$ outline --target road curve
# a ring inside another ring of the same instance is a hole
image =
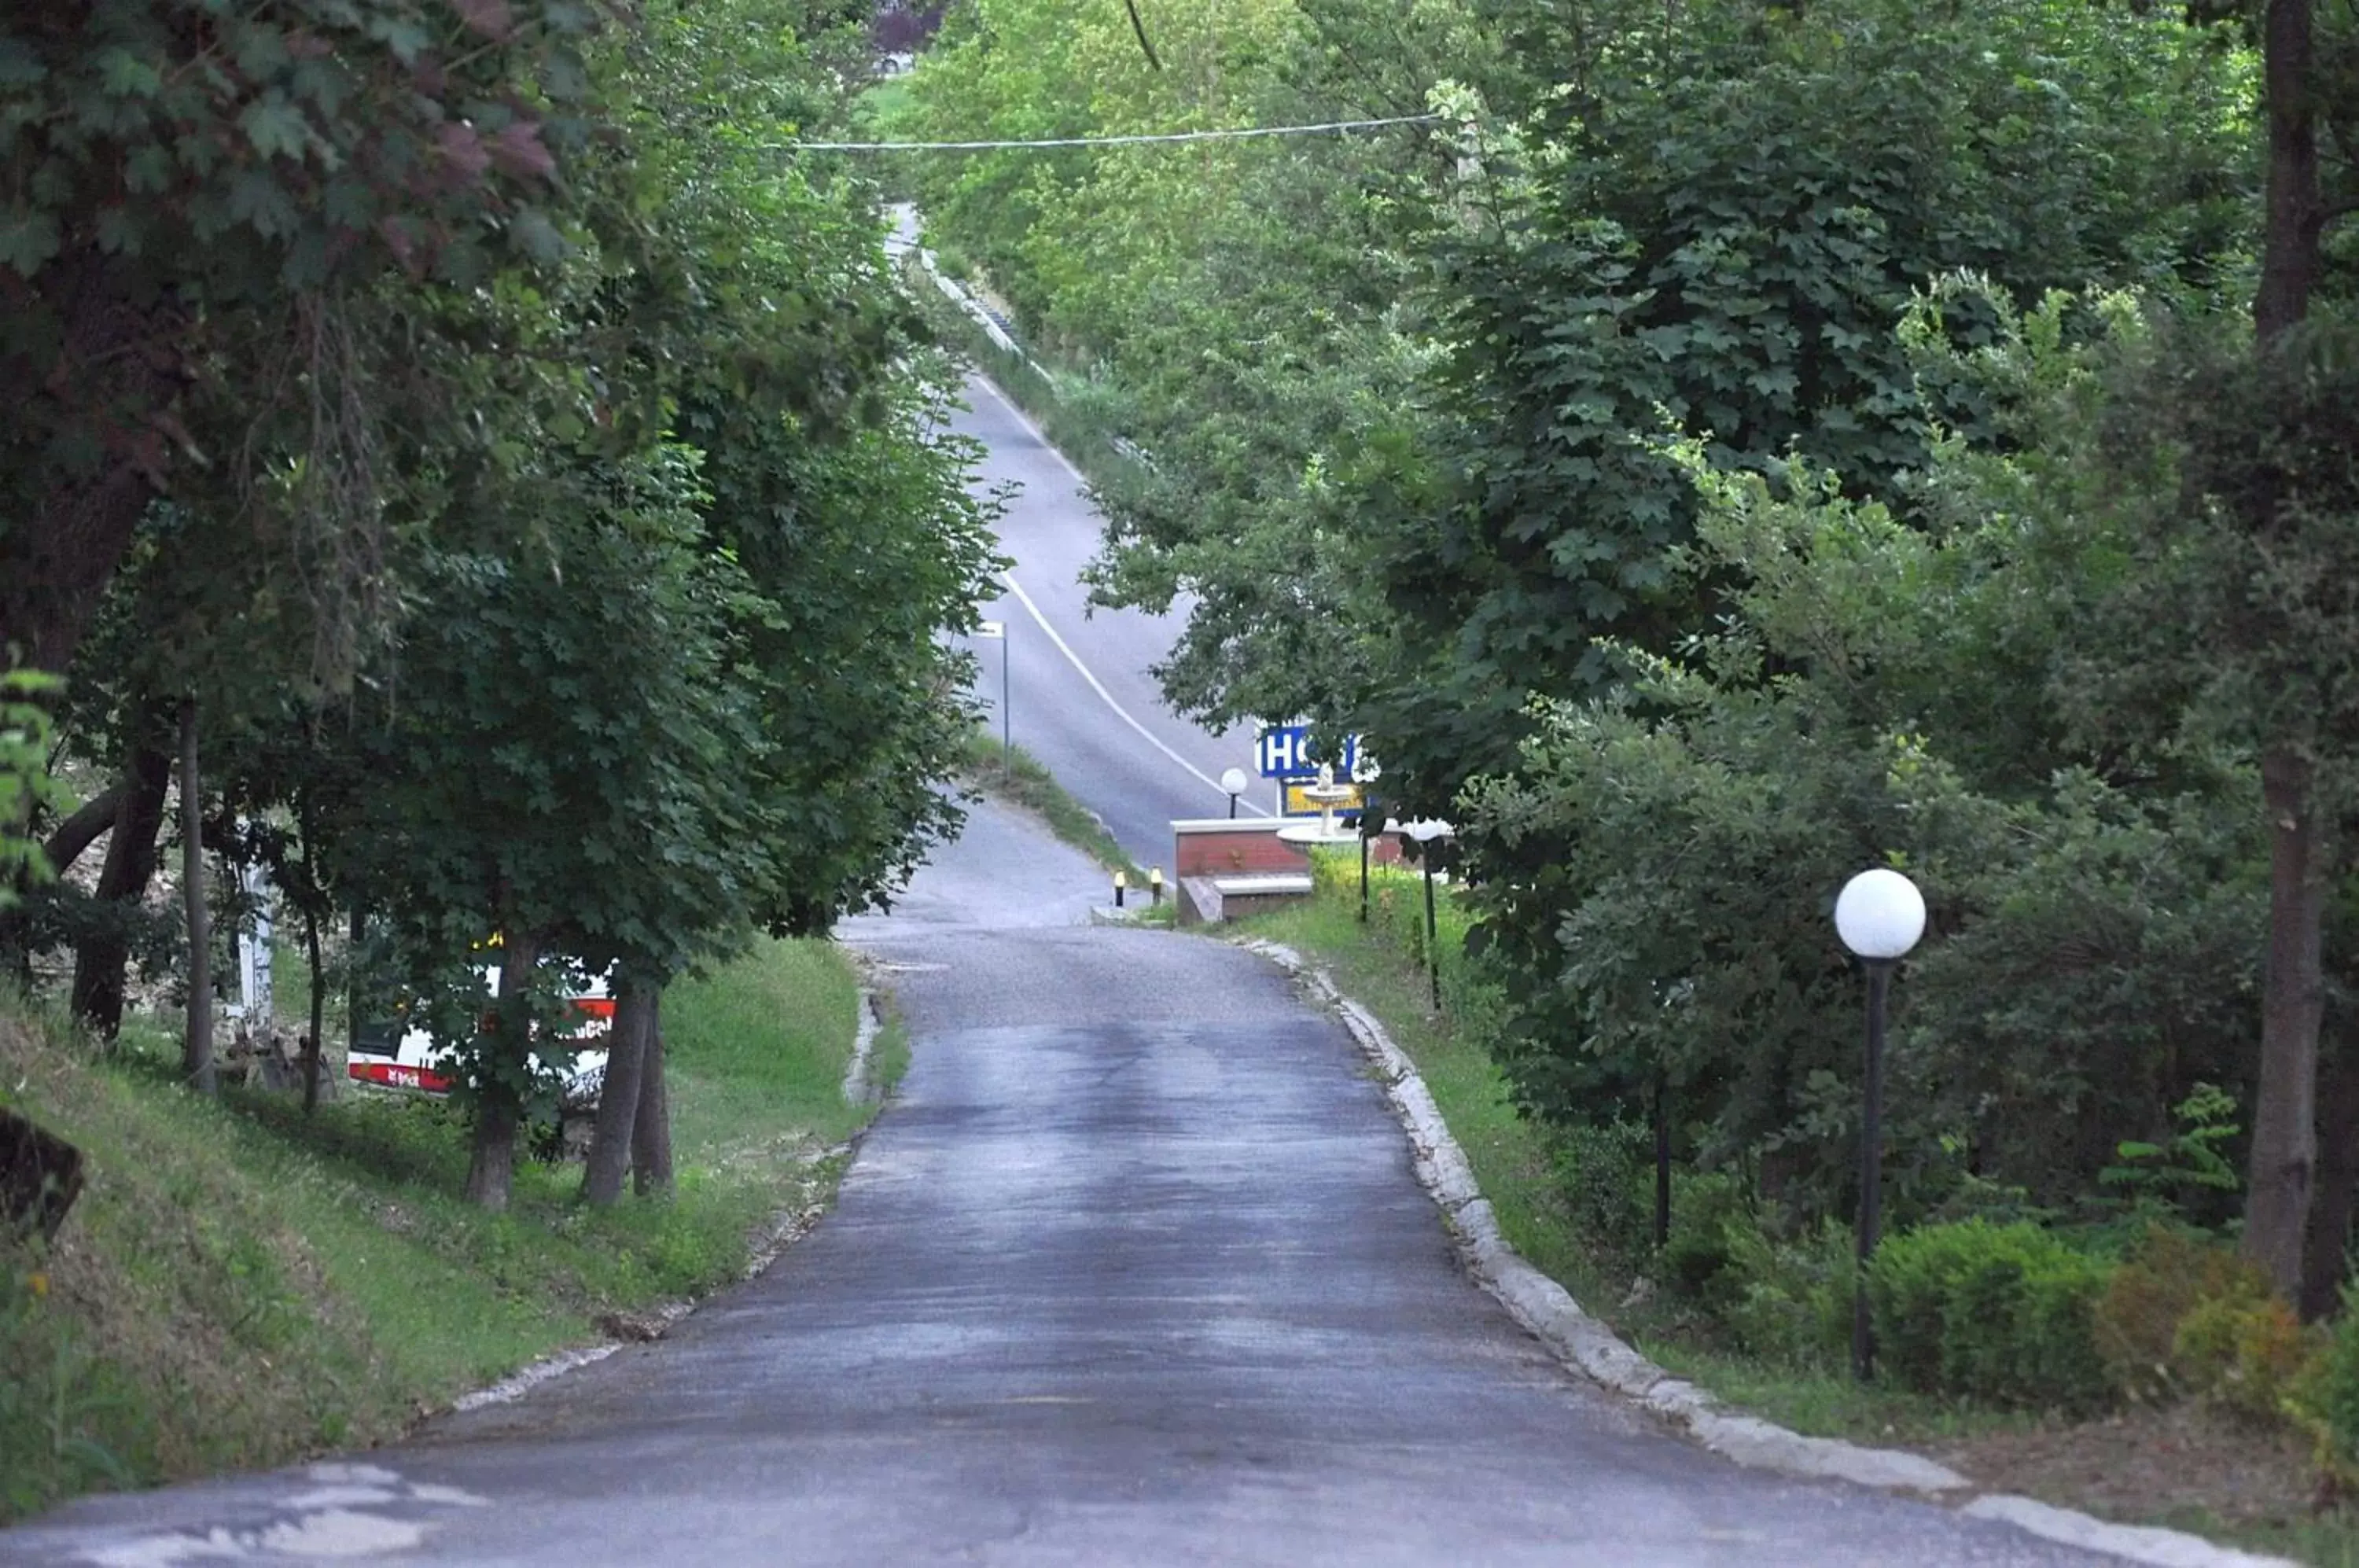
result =
[[[967,383],[968,408],[951,425],[985,447],[974,487],[1009,495],[998,532],[1015,588],[983,606],[982,614],[1008,628],[1005,644],[978,640],[978,693],[990,707],[992,734],[1000,734],[1001,659],[1006,658],[1014,741],[1044,762],[1070,791],[1105,821],[1117,840],[1139,865],[1170,869],[1171,819],[1222,815],[1228,802],[1216,782],[1229,766],[1254,772],[1253,735],[1243,727],[1212,735],[1169,712],[1149,670],[1169,653],[1185,616],[1091,607],[1079,577],[1100,548],[1103,523],[1074,471],[990,382],[977,376]],[[1256,780],[1243,808],[1256,813],[1268,806],[1270,787]]]
[[[629,1348],[501,1406],[438,1421],[414,1441],[336,1466],[79,1503],[0,1539],[0,1561],[140,1563],[299,1557],[505,1564],[1198,1563],[2060,1564],[2098,1561],[1927,1504],[1745,1471],[1677,1439],[1563,1369],[1462,1274],[1379,1091],[1344,1032],[1254,955],[1191,934],[1057,924],[1094,871],[1028,822],[986,805],[967,839],[941,855],[902,914],[847,923],[894,986],[912,1033],[912,1064],[899,1097],[869,1136],[829,1218],[760,1279],[713,1301],[657,1345]],[[965,895],[1017,876],[996,901]]]

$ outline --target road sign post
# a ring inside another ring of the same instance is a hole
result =
[[[1002,643],[1002,659],[1003,686],[1001,705],[1003,726],[1003,781],[1012,772],[1012,729],[1010,652],[1006,624],[999,621],[984,620],[978,623],[976,634],[980,637],[999,639]]]

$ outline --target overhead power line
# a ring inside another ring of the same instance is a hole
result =
[[[1436,122],[1444,116],[1429,114],[1410,116],[1301,125],[1145,134],[1132,134],[1058,138],[932,142],[856,142],[799,141],[778,144],[777,150],[863,152],[878,151],[950,150],[961,151],[1101,147],[1125,145],[1197,142],[1245,138],[1337,133]]]

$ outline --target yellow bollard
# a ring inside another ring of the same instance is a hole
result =
[[[1119,909],[1125,907],[1125,898],[1126,887],[1126,873],[1117,870],[1114,875],[1113,889],[1114,908]]]
[[[1164,878],[1160,866],[1150,868],[1150,890],[1152,906],[1159,907],[1162,900],[1164,890]]]

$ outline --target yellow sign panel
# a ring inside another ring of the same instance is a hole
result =
[[[1283,813],[1291,816],[1300,815],[1318,816],[1322,807],[1316,801],[1306,798],[1303,792],[1306,788],[1317,789],[1316,779],[1300,779],[1287,782],[1284,786]],[[1363,795],[1359,785],[1351,785],[1347,797],[1335,801],[1332,807],[1338,815],[1354,814],[1363,808]]]

